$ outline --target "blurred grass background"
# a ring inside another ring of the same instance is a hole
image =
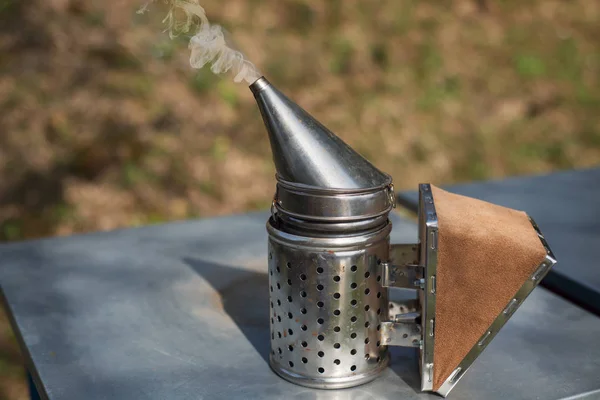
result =
[[[418,182],[447,183],[487,179],[595,165],[600,161],[600,2],[593,0],[564,1],[554,0],[493,1],[369,0],[207,0],[202,2],[212,22],[222,24],[268,79],[383,170],[393,175],[397,189],[415,189]],[[163,9],[156,6],[146,15],[134,14],[142,0],[0,0],[0,241],[10,241],[219,215],[269,207],[274,189],[274,171],[265,130],[249,89],[233,83],[230,76],[214,76],[207,70],[191,71],[185,38],[172,41],[162,31]],[[0,399],[26,399],[27,393],[21,360],[6,318],[0,318]]]

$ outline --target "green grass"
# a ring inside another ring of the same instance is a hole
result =
[[[122,97],[125,96],[143,99],[147,99],[153,94],[155,81],[150,76],[141,74],[143,75],[130,76],[128,75],[117,75],[110,77],[104,84],[104,90],[107,95]]]
[[[515,67],[519,75],[525,78],[535,78],[543,76],[546,72],[546,67],[544,62],[539,56],[532,54],[518,54],[515,59]]]
[[[230,106],[234,108],[239,104],[239,91],[237,85],[228,80],[219,80],[217,86],[217,92],[223,101]]]
[[[384,42],[380,42],[372,45],[371,48],[371,56],[372,62],[382,69],[386,69],[389,65],[389,57],[387,47]]]
[[[218,81],[208,67],[203,69],[197,70],[190,79],[189,84],[193,92],[198,95],[204,95],[212,91],[213,88],[217,85]]]
[[[85,19],[87,23],[91,26],[96,27],[100,27],[104,25],[105,23],[105,16],[104,12],[96,10],[90,12],[85,14]]]
[[[217,136],[215,139],[211,148],[211,154],[212,158],[216,161],[223,161],[226,157],[228,152],[231,145],[230,138],[223,136]]]
[[[0,240],[7,241],[13,241],[22,239],[23,235],[22,234],[22,226],[21,221],[17,218],[13,218],[6,220],[0,224]]]
[[[159,41],[153,44],[150,49],[151,54],[157,59],[165,61],[171,61],[178,50],[176,41],[164,38]]]
[[[307,29],[314,25],[316,17],[313,8],[305,2],[297,0],[290,0],[283,2],[285,8],[286,20],[287,20],[286,29],[289,29],[299,35],[304,35],[311,29]]]
[[[330,69],[331,73],[341,75],[350,73],[352,59],[354,54],[354,50],[352,42],[342,37],[337,37],[332,44],[331,53],[332,58],[330,64]]]
[[[139,165],[136,163],[129,161],[124,164],[122,168],[122,173],[123,185],[128,188],[131,188],[138,184],[146,182],[150,182],[154,180],[154,179],[150,174],[147,169],[144,169],[143,166]]]

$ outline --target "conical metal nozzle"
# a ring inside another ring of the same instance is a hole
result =
[[[390,176],[380,171],[304,110],[271,85],[265,78],[262,77],[249,86],[256,99],[269,135],[274,161],[279,179],[289,183],[327,189],[356,190],[384,187],[391,184]]]

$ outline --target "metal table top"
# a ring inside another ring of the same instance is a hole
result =
[[[5,245],[0,245],[0,279],[5,302],[26,353],[34,379],[43,397],[54,399],[285,399],[415,399],[440,397],[417,392],[419,380],[415,348],[392,348],[392,366],[376,381],[353,389],[326,391],[303,388],[282,380],[269,369],[268,279],[266,273],[266,212],[244,215]],[[557,399],[600,389],[600,319],[539,287],[529,298],[451,393],[449,399]],[[394,241],[413,242],[416,237],[415,225],[394,216]]]
[[[558,260],[557,264],[542,282],[543,286],[567,298],[600,315],[600,168],[562,172],[545,175],[513,178],[502,180],[481,182],[443,187],[451,192],[476,198],[497,204],[525,211],[535,219]],[[416,213],[418,206],[418,192],[399,193],[398,202]]]

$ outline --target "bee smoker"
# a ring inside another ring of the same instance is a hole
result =
[[[389,364],[388,345],[414,347],[420,355],[421,388],[446,395],[485,346],[481,345],[470,355],[459,354],[459,367],[449,362],[449,368],[435,369],[434,357],[436,330],[436,300],[441,294],[436,286],[439,244],[445,236],[440,235],[432,185],[420,185],[419,242],[410,244],[390,245],[391,222],[388,217],[396,202],[392,178],[379,170],[262,77],[250,86],[257,102],[269,135],[276,171],[277,186],[267,226],[270,311],[271,368],[284,379],[303,386],[325,389],[353,387],[375,379]],[[390,286],[410,288],[419,292],[418,311],[401,314],[390,313],[387,290]],[[544,270],[536,272],[538,282],[555,261],[543,241],[543,258]],[[510,315],[498,316],[492,309],[496,329],[485,329],[486,339],[491,339]],[[537,281],[531,282],[518,300],[517,307]],[[535,241],[544,238],[537,231]]]

